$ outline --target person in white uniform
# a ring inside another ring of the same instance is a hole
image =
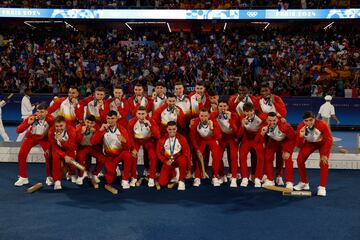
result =
[[[2,118],[2,107],[4,107],[9,101],[13,95],[14,94],[10,94],[8,97],[0,101],[0,134],[4,141],[7,142],[11,142],[7,134],[3,125]]]
[[[32,93],[31,89],[27,88],[26,90],[25,88],[25,94],[21,102],[21,111],[22,119],[25,119],[31,115],[32,115],[33,111],[33,109],[36,107],[32,105],[30,101],[30,97],[32,94]],[[26,134],[28,130],[25,131],[19,134],[16,140],[16,142],[22,142],[22,141]]]
[[[331,117],[339,124],[340,122],[335,114],[335,109],[333,105],[331,103],[332,98],[330,95],[326,95],[325,98],[324,98],[326,102],[320,107],[317,117],[319,120],[321,115],[322,120],[328,124],[330,128],[330,121]]]

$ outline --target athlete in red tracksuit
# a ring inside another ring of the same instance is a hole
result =
[[[229,164],[229,168],[231,169],[232,178],[231,179],[231,187],[237,187],[236,178],[237,178],[238,160],[238,143],[237,138],[238,128],[237,124],[239,121],[237,114],[233,112],[228,111],[228,104],[225,100],[220,100],[218,107],[218,111],[211,113],[211,118],[216,119],[219,124],[222,134],[221,141],[219,142],[220,148],[220,155],[221,157],[228,146],[230,150],[230,159],[228,159]],[[223,162],[224,161],[220,160],[220,174],[224,177],[224,167]]]
[[[116,169],[119,162],[123,161],[123,172],[121,184],[124,190],[130,188],[129,179],[130,170],[133,159],[129,150],[130,150],[132,144],[131,139],[128,134],[127,130],[117,122],[117,112],[111,110],[107,115],[106,119],[107,123],[103,124],[100,129],[91,137],[90,142],[93,145],[102,144],[103,149],[102,150],[106,158],[105,163],[105,179],[107,185],[111,185],[115,179],[116,175]]]
[[[178,128],[178,132],[182,134],[187,139],[188,143],[190,142],[189,129],[190,129],[189,124],[190,126],[191,116],[191,105],[190,98],[184,94],[184,87],[183,83],[179,82],[176,82],[174,88],[174,93],[176,97],[176,105],[181,108],[184,114],[184,127],[179,128],[179,125]],[[187,166],[187,178],[191,178],[192,174],[191,173],[192,162],[190,158],[188,165]]]
[[[86,101],[84,98],[84,103],[83,109],[86,113],[85,117],[82,119],[86,118],[86,116],[91,115],[95,116],[96,120],[96,123],[99,125],[106,122],[106,116],[109,111],[109,105],[104,101],[106,89],[102,87],[95,88],[95,92],[94,97],[86,98]]]
[[[259,108],[259,113],[265,113],[274,112],[278,115],[277,116],[281,118],[285,118],[287,114],[286,106],[280,96],[275,95],[271,93],[271,89],[268,84],[262,84],[260,92],[261,96],[258,97],[258,102],[257,104]],[[277,184],[282,185],[284,184],[282,178],[283,163],[282,158],[281,159],[282,154],[281,152],[277,152],[276,157],[276,173],[277,177],[276,180]]]
[[[190,149],[188,144],[186,138],[177,132],[177,127],[175,121],[170,121],[167,125],[167,133],[161,137],[157,143],[156,152],[158,159],[163,163],[160,174],[159,181],[158,179],[160,185],[163,186],[167,185],[169,181],[169,176],[175,169],[177,166],[179,169],[179,175],[178,190],[185,190],[185,186],[186,166],[189,160],[190,156]]]
[[[82,100],[78,100],[79,93],[77,87],[73,86],[69,88],[68,97],[60,98],[55,101],[48,109],[49,114],[54,113],[52,112],[58,111],[58,115],[64,117],[66,121],[66,123],[71,125],[75,127],[78,121],[82,121],[84,116],[84,107],[90,100],[91,102],[91,97],[86,98]]]
[[[165,94],[165,89],[166,91],[165,85],[162,81],[158,81],[156,84],[154,91],[152,95],[152,113],[153,113],[158,109],[164,104],[166,103],[167,96]]]
[[[265,150],[263,144],[259,138],[260,131],[261,131],[260,127],[265,119],[267,114],[256,115],[253,104],[248,102],[243,105],[244,116],[240,119],[243,127],[239,128],[238,137],[242,139],[239,150],[240,162],[240,166],[242,179],[241,186],[243,187],[247,187],[249,178],[248,173],[247,156],[251,149],[255,150],[251,153],[253,154],[255,151],[256,157],[256,166],[251,166],[253,168],[255,167],[255,187],[261,187],[261,183],[260,180],[263,174],[264,160],[264,154]]]
[[[85,120],[84,124],[80,124],[76,129],[76,141],[78,145],[77,160],[80,164],[86,167],[87,171],[89,170],[89,166],[91,163],[91,157],[96,157],[96,166],[92,172],[92,176],[97,176],[100,172],[105,162],[105,157],[102,153],[101,145],[95,145],[91,144],[90,140],[96,131],[99,131],[99,126],[95,124],[96,118],[92,115],[88,115]],[[81,185],[83,184],[83,180],[86,176],[83,171],[80,171],[77,179],[75,184]],[[90,156],[90,162],[87,162],[87,160]]]
[[[277,117],[275,112],[269,112],[266,120],[261,127],[261,135],[263,136],[264,144],[266,145],[265,149],[265,168],[267,176],[267,179],[263,185],[264,186],[275,186],[274,179],[273,165],[274,157],[275,153],[281,153],[281,157],[283,162],[285,162],[286,182],[286,188],[293,189],[293,164],[292,155],[295,145],[295,132],[291,125],[283,122]]]
[[[127,119],[129,111],[129,104],[125,97],[124,96],[123,88],[120,86],[115,86],[113,92],[113,98],[110,98],[106,100],[106,104],[108,105],[108,109],[111,110],[116,111],[118,114],[118,122],[124,127],[128,126],[127,125],[128,120]]]
[[[239,117],[243,114],[243,105],[247,102],[253,103],[255,111],[259,110],[258,101],[257,97],[253,96],[250,95],[247,86],[243,84],[242,83],[239,87],[238,93],[234,95],[230,96],[229,101],[228,99],[229,109],[230,111],[235,112],[237,113]]]
[[[326,196],[326,188],[328,176],[328,162],[333,141],[329,127],[326,123],[320,120],[315,119],[315,116],[310,112],[305,112],[303,116],[303,122],[300,123],[297,128],[296,140],[296,144],[300,149],[297,160],[299,174],[300,176],[300,182],[293,188],[296,190],[309,190],[309,183],[306,172],[305,163],[308,158],[315,150],[319,150],[320,158],[320,183],[317,194],[320,196]]]
[[[145,96],[144,87],[139,83],[135,85],[134,89],[134,93],[135,95],[129,98],[128,99],[129,106],[131,117],[132,118],[136,117],[136,112],[138,108],[138,107],[142,106],[146,108],[146,112],[149,113],[152,111],[153,105],[153,101],[152,99]]]
[[[171,121],[175,121],[178,125],[181,128],[185,127],[185,119],[184,114],[180,107],[176,106],[176,100],[175,95],[171,94],[170,93],[167,97],[166,102],[161,106],[154,112],[152,117],[155,122],[156,122],[160,129],[161,134],[163,134],[167,133],[167,123]]]
[[[219,125],[217,121],[213,119],[210,119],[210,115],[207,109],[201,109],[200,112],[199,117],[195,119],[191,125],[190,130],[190,136],[191,142],[196,152],[196,160],[194,161],[195,167],[195,175],[194,186],[199,186],[201,183],[200,179],[201,175],[201,170],[200,159],[204,157],[206,147],[209,147],[210,151],[212,155],[212,169],[213,177],[212,182],[214,186],[220,186],[221,182],[218,178],[219,168],[220,159],[221,159],[219,142],[221,139],[221,130]],[[206,170],[208,163],[204,162],[206,172]]]
[[[66,168],[71,176],[72,182],[76,182],[76,178],[75,173],[76,171],[74,166],[67,164],[68,160],[75,160],[77,147],[76,142],[76,129],[67,123],[64,117],[60,115],[55,118],[54,125],[49,129],[48,136],[52,151],[52,160],[53,174],[53,178],[55,182],[54,186],[54,190],[61,190],[61,181],[62,177],[61,172],[61,160],[64,159]]]
[[[174,88],[175,93],[174,94],[176,98],[176,106],[180,107],[184,113],[185,123],[184,129],[180,128],[178,128],[182,134],[186,133],[186,131],[187,129],[188,131],[191,118],[191,105],[190,98],[184,94],[184,87],[182,83],[180,82],[176,82]]]
[[[190,101],[191,107],[191,114],[192,118],[194,118],[198,117],[199,114],[201,109],[205,109],[203,108],[209,109],[211,104],[209,98],[208,94],[206,93],[204,84],[201,82],[197,82],[195,87],[195,91],[189,94]]]
[[[136,176],[136,163],[140,147],[143,146],[143,150],[148,154],[149,164],[149,176],[148,187],[155,187],[154,179],[156,175],[156,167],[157,161],[155,149],[155,140],[160,138],[160,132],[158,126],[154,120],[147,116],[146,108],[141,106],[136,110],[136,116],[130,120],[128,124],[128,128],[129,134],[132,139],[133,146],[132,153],[135,160],[133,161],[131,173],[132,177]]]
[[[27,157],[31,149],[32,148],[37,145],[40,145],[43,150],[46,163],[46,177],[47,175],[46,183],[50,186],[53,182],[51,175],[51,168],[49,163],[50,151],[50,145],[47,138],[48,130],[53,124],[54,119],[50,113],[48,115],[47,106],[43,104],[39,104],[37,107],[37,112],[34,114],[26,118],[16,129],[16,133],[21,133],[25,131],[30,128],[27,133],[25,138],[21,144],[20,149],[18,156],[19,172],[19,179],[15,182],[15,186],[21,186],[28,183],[28,179],[26,167],[26,163]]]
[[[260,91],[261,95],[258,99],[258,104],[260,112],[267,113],[271,112],[275,112],[276,113],[278,117],[281,117],[285,118],[287,113],[286,107],[283,101],[280,96],[275,95],[271,93],[271,91],[270,87],[266,84],[262,85],[262,86]]]

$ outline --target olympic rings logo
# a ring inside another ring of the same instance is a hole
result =
[[[258,13],[257,12],[253,12],[249,11],[246,13],[248,17],[256,17]]]

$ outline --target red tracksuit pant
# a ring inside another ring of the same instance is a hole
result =
[[[242,142],[241,142],[239,150],[241,174],[242,178],[249,178],[248,173],[247,156],[249,152],[253,149],[256,153],[256,163],[255,178],[257,178],[261,179],[263,174],[264,162],[264,157],[265,151],[263,145],[259,143],[254,143],[254,140],[246,139],[248,138],[243,138]],[[252,168],[254,167],[253,165]]]
[[[52,163],[53,177],[54,181],[57,181],[62,179],[61,171],[62,161],[62,157],[54,150],[52,150]],[[75,175],[76,171],[76,170],[75,166],[68,164],[64,162],[67,173],[68,171],[71,175]],[[71,157],[75,159],[75,156],[73,155],[68,155]]]
[[[238,161],[238,142],[234,140],[236,139],[230,138],[223,138],[220,142],[220,157],[221,155],[220,162],[219,171],[221,176],[223,176],[225,175],[224,170],[224,165],[222,159],[223,154],[226,148],[228,148],[228,152],[230,149],[230,154],[227,152],[229,167],[231,170],[232,177],[235,178],[237,177]],[[230,159],[229,157],[230,155]]]
[[[207,158],[205,157],[206,155],[204,152],[207,146],[209,147],[212,157],[212,171],[213,177],[218,177],[220,160],[221,158],[220,151],[220,147],[217,141],[213,140],[202,140],[200,144],[199,145],[199,151],[203,154],[205,169],[207,168],[208,164]],[[196,156],[195,167],[195,178],[201,178],[201,166],[200,161]]]
[[[144,166],[149,165],[149,178],[155,178],[156,174],[157,159],[156,155],[154,142],[151,140],[147,140],[143,142],[142,141],[142,145],[144,150]],[[131,176],[132,178],[136,178],[137,176],[137,158],[132,158],[131,171]],[[145,158],[145,154],[147,154],[147,158]],[[145,163],[145,161],[148,161],[148,163]]]
[[[89,156],[91,162],[91,157],[95,157],[96,159],[96,164],[94,169],[92,172],[93,175],[98,175],[100,172],[105,162],[106,158],[101,152],[101,148],[96,146],[81,146],[77,154],[78,161],[81,165],[86,166],[87,170],[88,170],[88,166],[87,161]],[[84,172],[80,170],[79,175],[81,177],[82,177]]]
[[[124,150],[117,156],[106,156],[105,167],[105,178],[107,185],[111,185],[116,177],[116,169],[118,164],[122,161],[123,163],[123,171],[122,180],[129,180],[129,175],[132,162],[132,158],[131,153],[125,150]]]
[[[165,163],[163,163],[158,181],[161,186],[163,186],[167,185],[169,181],[169,177],[172,176],[172,172],[174,171],[176,167],[179,167],[179,181],[185,181],[186,173],[187,160],[185,156],[181,155],[180,154],[170,166]]]
[[[293,174],[294,170],[293,169],[292,152],[290,155],[289,159],[283,161],[282,156],[283,150],[281,141],[269,140],[269,141],[266,146],[265,155],[265,166],[267,177],[270,181],[274,181],[274,173],[273,166],[274,156],[276,152],[276,169],[278,173],[279,168],[278,167],[278,161],[277,159],[279,158],[281,162],[281,164],[285,161],[285,166],[286,182],[293,182],[294,179]],[[282,169],[282,165],[281,166],[281,171]]]
[[[48,141],[46,140],[37,140],[29,138],[25,138],[22,143],[18,154],[18,158],[19,176],[24,178],[28,178],[26,164],[27,157],[31,149],[35,146],[39,144],[43,150],[46,163],[46,176],[49,177],[51,176],[51,168],[49,163],[50,151],[50,145]]]
[[[300,177],[300,181],[306,183],[308,183],[308,179],[306,171],[305,163],[308,158],[312,152],[313,153],[315,150],[319,150],[320,156],[324,156],[323,155],[328,157],[329,160],[329,154],[324,154],[323,149],[322,143],[312,143],[306,142],[301,148],[298,155],[297,162],[298,166],[298,170]],[[320,163],[320,186],[325,187],[326,187],[327,183],[328,175],[328,164],[324,164],[321,160]]]

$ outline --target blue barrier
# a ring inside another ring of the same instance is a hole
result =
[[[324,103],[323,98],[315,97],[282,97],[287,107],[288,114],[287,115],[287,121],[291,124],[295,124],[299,123],[302,119],[302,114],[306,111],[313,111],[316,115],[322,103]],[[332,103],[335,108],[336,114],[341,122],[340,126],[360,126],[360,98],[333,98]],[[5,123],[17,123],[21,121],[21,103],[22,95],[15,95],[10,101],[2,110],[2,118]],[[46,102],[48,105],[52,99],[52,95],[43,95],[39,96],[31,96],[31,103],[40,102]]]

